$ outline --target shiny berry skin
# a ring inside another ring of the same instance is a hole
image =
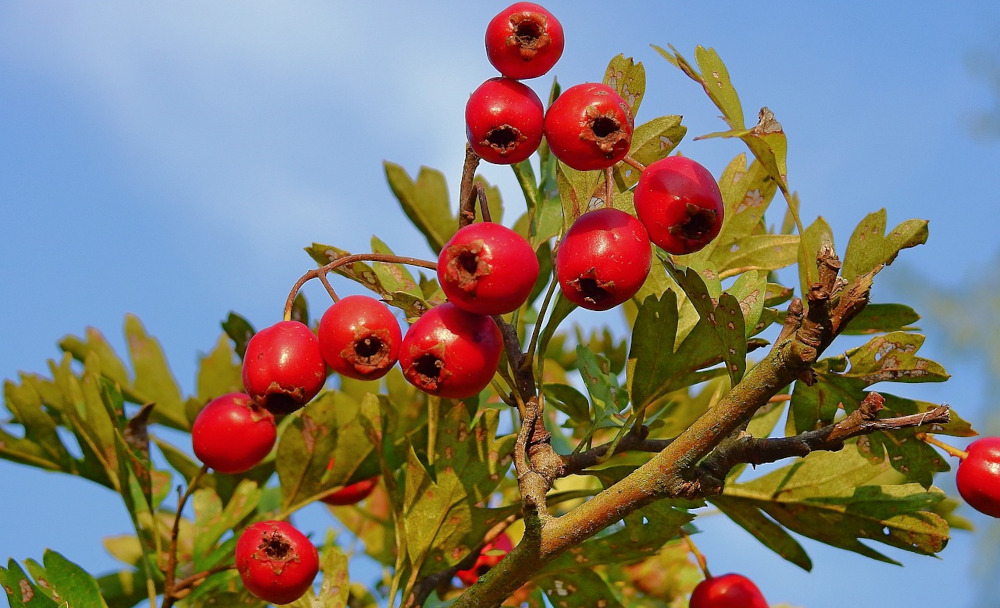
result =
[[[538,148],[542,137],[544,122],[544,108],[538,96],[527,86],[515,80],[499,77],[487,80],[472,93],[466,105],[465,116],[468,141],[474,152],[488,162],[496,164],[514,164],[529,158]]]
[[[243,393],[231,393],[220,396],[206,404],[194,420],[191,430],[194,454],[206,465],[219,473],[236,474],[250,470],[268,455],[276,440],[276,427],[273,415],[255,403],[250,396]]]
[[[708,578],[698,584],[691,595],[690,608],[769,608],[763,595],[754,583],[749,579],[741,575],[731,573],[720,576]]]
[[[476,395],[490,383],[499,363],[503,347],[502,335],[491,317],[466,312],[448,302],[430,309],[412,325],[404,336],[399,362],[407,381],[426,393],[446,398],[462,399]]]
[[[576,305],[593,310],[607,310],[631,298],[642,286],[650,270],[652,258],[651,246],[644,227],[635,217],[614,208],[601,208],[584,214],[576,220],[561,240],[556,251],[555,271],[564,296]]]
[[[379,477],[376,476],[369,479],[363,480],[346,486],[340,490],[320,499],[323,503],[340,506],[356,504],[371,494],[377,485]]]
[[[287,604],[300,598],[311,587],[319,568],[318,552],[307,537],[286,521],[265,521],[252,524],[242,533],[237,541],[235,552],[235,564],[246,589],[259,599],[275,604]]]
[[[963,499],[976,510],[993,517],[1000,517],[1000,437],[985,437],[972,442],[967,449],[968,456],[960,462],[956,475],[956,485]]]
[[[584,83],[567,88],[551,105],[545,116],[544,133],[551,152],[566,165],[578,170],[597,170],[607,168],[622,160],[628,153],[633,132],[633,117],[629,106],[613,87],[599,83]]]
[[[465,311],[485,315],[501,315],[517,309],[526,301],[538,277],[539,264],[534,251],[526,240],[511,229],[491,222],[469,224],[460,229],[443,247],[439,256],[437,273],[440,286],[451,303]]]
[[[296,321],[283,321],[257,332],[248,342],[242,369],[242,378],[246,392],[264,407],[276,415],[290,413],[300,408],[317,395],[325,383],[326,371],[317,336],[304,324]]]
[[[642,173],[634,191],[634,200],[637,216],[646,228],[651,241],[669,253],[679,255],[693,253],[703,248],[719,234],[724,218],[724,204],[718,184],[710,172],[700,164],[686,157],[670,156],[649,164]]]
[[[517,79],[529,79],[543,75],[551,69],[561,56],[565,42],[563,29],[559,21],[545,8],[531,2],[518,2],[497,14],[487,26],[485,38],[486,53],[491,64],[506,77]]]
[[[402,336],[399,324],[387,306],[373,298],[361,295],[352,295],[343,298],[328,308],[321,318],[318,328],[318,339],[321,355],[326,364],[337,373],[347,377],[362,380],[375,380],[385,375],[396,363]]]
[[[492,542],[485,545],[477,558],[473,567],[467,570],[459,570],[456,574],[459,579],[467,586],[473,585],[479,578],[502,560],[513,548],[510,537],[504,532]]]

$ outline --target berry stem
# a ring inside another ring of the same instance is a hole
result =
[[[287,321],[291,319],[291,314],[295,298],[303,285],[312,278],[319,278],[333,298],[335,302],[339,300],[331,285],[325,279],[326,274],[345,264],[367,261],[412,265],[433,270],[437,269],[436,262],[409,257],[375,253],[366,254],[352,254],[341,257],[323,266],[310,270],[300,277],[293,286],[286,300],[283,316],[283,320]]]
[[[476,171],[481,159],[467,142],[465,159],[462,176],[460,184],[460,193],[459,228],[464,227],[474,222],[475,216],[474,180]]]
[[[491,215],[488,206],[488,200],[485,188],[482,183],[478,182],[475,185],[475,190],[482,216],[484,222],[492,222]]]
[[[605,171],[605,206],[609,208],[613,207],[613,167],[608,167]]]
[[[945,443],[937,439],[932,435],[925,433],[918,433],[914,435],[919,439],[920,439],[929,444],[940,448],[948,454],[961,460],[965,460],[968,456],[968,452],[959,449]]]
[[[645,170],[646,166],[641,163],[629,155],[627,155],[621,160],[626,164],[634,168],[641,173]]]
[[[687,546],[688,549],[695,558],[697,563],[706,580],[712,577],[707,566],[707,561],[704,555],[700,551],[682,526],[679,530],[681,536]]]

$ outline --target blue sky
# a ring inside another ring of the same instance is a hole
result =
[[[301,248],[317,240],[360,252],[374,233],[402,253],[427,257],[427,247],[402,217],[383,178],[381,162],[390,159],[414,173],[422,164],[442,169],[456,193],[464,146],[463,110],[468,93],[494,73],[482,50],[482,32],[490,17],[508,3],[432,2],[266,2],[80,3],[41,1],[0,5],[0,377],[44,369],[60,337],[94,325],[120,347],[124,314],[136,313],[162,344],[183,387],[192,389],[197,353],[210,349],[229,310],[238,310],[259,327],[278,320],[288,288],[312,264]],[[988,2],[941,4],[900,2],[746,3],[639,1],[618,4],[562,0],[545,4],[565,24],[567,49],[553,72],[564,85],[600,79],[609,59],[621,51],[646,64],[648,86],[639,122],[664,114],[682,114],[690,136],[679,148],[718,174],[742,144],[721,140],[691,141],[691,137],[725,128],[701,90],[647,46],[672,44],[690,59],[697,44],[715,47],[727,64],[748,116],[767,104],[789,134],[789,184],[801,194],[804,219],[827,217],[841,247],[864,214],[886,206],[891,225],[915,216],[930,219],[929,245],[903,253],[899,262],[936,284],[951,285],[996,257],[995,218],[1000,144],[974,139],[967,127],[975,114],[995,104],[990,87],[968,59],[981,51],[999,58],[1000,5]],[[706,521],[699,541],[717,572],[739,571],[757,580],[770,601],[817,608],[851,605],[973,606],[975,537],[959,532],[939,560],[890,553],[907,564],[903,570],[806,543],[815,561],[814,573],[805,575],[723,522]],[[49,546],[99,572],[115,566],[99,546],[101,536],[127,532],[129,523],[117,497],[82,482],[1,463],[0,557],[37,558]],[[987,417],[980,365],[951,355],[931,336],[922,354],[942,361],[956,377],[946,385],[907,387],[907,394],[953,403],[964,416],[980,423]],[[481,172],[503,187],[512,220],[523,208],[508,169],[487,167]],[[530,83],[544,97],[552,81],[547,75]],[[326,513],[305,514],[319,527]]]

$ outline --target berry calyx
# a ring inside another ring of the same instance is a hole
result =
[[[538,96],[528,86],[509,78],[498,77],[487,80],[474,91],[467,102],[465,112],[467,139],[474,152],[488,162],[496,164],[512,164],[520,162],[531,156],[539,146],[543,132],[544,122],[544,108]]]
[[[709,577],[702,581],[695,587],[690,600],[689,608],[768,608],[768,604],[760,590],[750,579],[738,574],[731,573],[715,577]]]
[[[578,170],[594,170],[605,169],[622,160],[629,151],[634,125],[630,107],[614,88],[601,83],[586,83],[569,87],[552,103],[545,115],[544,133],[551,152],[566,165]]]
[[[399,324],[389,308],[371,296],[353,295],[343,298],[328,308],[321,318],[318,328],[318,341],[322,359],[334,371],[344,376],[361,380],[375,380],[385,375],[397,361],[402,334]]]
[[[325,497],[320,500],[326,504],[340,506],[356,504],[371,494],[377,486],[379,475],[371,478],[353,483],[346,486],[340,490]]]
[[[205,465],[220,473],[235,474],[250,470],[268,455],[276,440],[276,427],[273,415],[255,403],[250,396],[243,393],[231,393],[220,396],[211,401],[199,412],[192,425],[192,439],[194,453]]]
[[[960,462],[956,475],[956,482],[960,495],[970,506],[987,515],[1000,518],[1000,437],[985,437],[972,442],[967,449],[967,456]]]
[[[467,586],[471,586],[483,575],[502,560],[514,547],[510,538],[506,533],[503,533],[492,542],[485,545],[476,560],[472,568],[465,570],[459,570],[455,575]]]
[[[607,310],[629,299],[640,289],[650,270],[652,258],[650,243],[644,227],[635,217],[614,208],[602,208],[584,214],[577,219],[563,237],[556,252],[555,271],[564,296],[577,305],[592,310]]]
[[[464,311],[449,302],[431,308],[412,325],[404,336],[399,361],[406,380],[425,393],[446,398],[462,399],[476,395],[490,383],[499,363],[503,347],[502,336],[493,318]]]
[[[244,530],[237,541],[235,552],[235,563],[244,585],[247,590],[261,600],[276,604],[288,604],[300,598],[311,586],[319,568],[318,552],[307,537],[286,521],[265,521],[253,524]]]
[[[265,408],[276,415],[291,413],[300,408],[317,395],[322,388],[326,377],[326,371],[317,336],[303,323],[296,321],[282,321],[256,333],[248,342],[242,368],[242,378],[246,392]]]
[[[551,69],[561,56],[565,42],[563,29],[560,22],[545,8],[531,2],[518,2],[497,14],[489,23],[486,29],[485,42],[487,56],[491,64],[507,78],[528,79],[543,75]]]
[[[450,302],[465,311],[485,315],[501,315],[517,309],[526,301],[538,277],[539,264],[531,245],[513,230],[491,221],[467,225],[459,230],[444,246],[439,255],[437,275],[441,287]]]
[[[693,160],[679,156],[671,156],[659,160],[647,166],[641,175],[634,192],[634,199],[637,216],[646,228],[651,241],[669,253],[679,255],[693,253],[703,248],[719,234],[724,218],[724,206],[721,193],[716,180],[706,168]]]

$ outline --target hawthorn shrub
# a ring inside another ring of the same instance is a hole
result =
[[[949,377],[940,364],[917,356],[924,339],[911,326],[920,317],[906,304],[872,303],[875,277],[903,250],[926,242],[927,222],[914,218],[888,230],[885,209],[863,218],[840,252],[822,216],[808,223],[786,176],[786,135],[766,107],[750,125],[720,56],[699,46],[691,63],[672,48],[654,50],[703,88],[729,127],[709,137],[740,138],[748,147],[716,177],[694,160],[675,161],[687,128],[657,100],[644,100],[644,65],[621,55],[610,60],[602,83],[580,83],[564,98],[554,83],[542,140],[537,112],[518,127],[519,111],[492,108],[510,95],[476,101],[456,217],[443,173],[424,167],[415,178],[387,161],[386,178],[403,211],[441,261],[399,256],[374,236],[371,253],[353,253],[319,242],[305,248],[317,265],[295,281],[281,317],[259,332],[232,312],[214,349],[201,359],[195,394],[183,396],[156,341],[132,315],[125,320],[127,358],[120,357],[96,329],[64,338],[47,374],[26,374],[3,385],[9,418],[0,429],[0,456],[25,465],[82,477],[120,493],[136,534],[107,541],[122,570],[95,577],[50,549],[40,562],[10,560],[0,575],[11,606],[259,606],[268,599],[306,608],[451,605],[457,608],[508,605],[585,607],[764,604],[754,584],[736,573],[713,577],[691,537],[704,506],[712,506],[787,560],[809,570],[812,562],[791,532],[883,562],[878,544],[932,556],[946,545],[956,503],[933,484],[949,467],[938,450],[967,457],[934,437],[976,434],[950,407],[868,390],[875,383],[941,382]],[[509,14],[511,31],[486,40],[525,47],[503,56],[504,74],[539,76],[562,52],[562,29],[521,2]],[[303,536],[288,523],[299,508],[321,500],[385,576],[371,589],[349,580],[344,538]],[[995,451],[977,450],[960,487],[978,509],[997,511]],[[350,279],[373,293],[312,320],[299,288],[315,278],[340,302],[333,283]],[[512,167],[525,202],[504,209],[497,190],[478,177],[479,148]],[[190,432],[199,423],[198,447],[168,443],[159,430]],[[567,317],[581,305],[595,327],[567,327]],[[507,230],[481,229],[505,211],[519,215]],[[841,335],[864,336],[867,342],[838,353],[835,342]],[[251,437],[245,429],[276,424],[277,439]],[[222,396],[241,405],[197,416]],[[634,125],[640,105],[655,106],[656,118]],[[609,324],[623,314],[630,335],[614,335]],[[746,465],[768,464],[768,472],[754,477]],[[753,599],[725,600],[727,588]],[[540,56],[541,68],[519,65]]]

